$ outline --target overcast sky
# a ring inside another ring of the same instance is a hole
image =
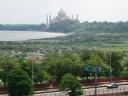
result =
[[[30,23],[34,24],[45,23],[46,21],[46,15],[48,14],[52,14],[52,17],[56,16],[58,11],[62,8],[66,11],[67,15],[71,16],[73,14],[79,14],[79,19],[82,21],[114,21],[112,22],[119,21],[128,21],[128,0],[0,0],[0,24],[30,24]]]

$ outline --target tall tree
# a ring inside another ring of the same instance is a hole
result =
[[[11,71],[10,71],[7,76],[8,87],[8,91],[10,96],[27,96],[31,94],[32,92],[32,84],[31,80],[26,72],[20,69],[15,69]]]
[[[122,71],[123,71],[123,67],[124,67],[122,63],[121,62],[122,58],[123,60],[123,54],[124,53],[115,51],[111,53],[111,60],[112,74],[115,76],[120,76]]]
[[[0,58],[0,78],[3,82],[5,87],[6,83],[7,78],[6,78],[9,71],[13,70],[12,69],[20,67],[18,62],[15,58],[7,56],[8,55],[1,55]]]
[[[57,54],[49,56],[47,60],[47,64],[49,67],[49,71],[52,76],[54,76],[57,81],[60,81],[61,77],[65,75],[63,74],[70,73],[74,75],[77,76],[81,74],[82,74],[82,70],[83,64],[78,55],[74,54],[69,54],[65,53],[67,54]]]
[[[69,96],[81,96],[82,95],[81,84],[80,83],[73,75],[69,74],[65,74],[62,78],[60,85],[60,88],[63,90],[70,91],[68,92]]]

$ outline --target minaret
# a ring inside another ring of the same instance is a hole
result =
[[[47,20],[46,18],[47,25],[46,23],[47,28],[49,28],[49,15],[46,16]]]
[[[76,18],[78,21],[78,17],[79,17],[77,13]]]
[[[49,16],[49,26],[51,23],[51,19],[52,21],[51,13]]]
[[[72,20],[74,20],[74,15],[72,15]]]
[[[46,20],[48,26],[49,23],[49,17],[48,14],[46,18],[48,18]]]
[[[80,23],[79,20],[79,15],[77,13],[76,17],[76,21],[75,19],[76,23]]]

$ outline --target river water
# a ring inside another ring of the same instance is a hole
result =
[[[47,32],[38,32],[34,31],[36,32],[32,31],[0,31],[0,41],[19,41],[28,40],[35,39],[50,38],[62,36],[63,36],[67,35],[63,33]]]

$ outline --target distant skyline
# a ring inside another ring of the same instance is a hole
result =
[[[51,14],[52,16],[52,18],[56,16],[58,12],[61,8],[67,13],[67,15],[71,17],[73,13],[73,15],[78,14],[81,22],[86,21],[109,21],[113,22],[122,21],[128,21],[128,0],[0,0],[0,24],[35,24],[46,23],[46,16],[47,14]]]

